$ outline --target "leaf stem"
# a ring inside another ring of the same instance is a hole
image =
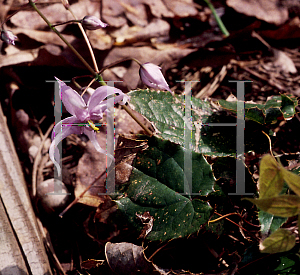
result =
[[[221,19],[217,13],[213,5],[210,1],[211,0],[204,0],[212,12],[215,18],[218,25],[225,37],[228,37],[230,35],[228,31],[223,23]]]

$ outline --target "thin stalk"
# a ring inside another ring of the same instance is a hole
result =
[[[86,87],[80,96],[83,97],[83,96],[88,89],[88,88],[97,80],[93,79],[92,80],[88,85],[87,87],[86,85]]]
[[[30,5],[33,7],[33,8],[41,17],[46,23],[60,38],[72,51],[80,60],[93,75],[98,79],[99,76],[78,52],[60,33],[49,21],[40,10],[36,7],[35,3],[31,0],[29,0]]]
[[[70,20],[65,22],[54,24],[52,24],[52,27],[54,27],[67,24],[72,23],[79,23],[82,21],[80,20]]]
[[[131,60],[137,61],[136,59],[132,58],[125,58],[120,60],[119,60],[108,65],[102,68],[99,72],[99,74],[100,74],[107,69],[108,69],[117,65],[123,62]]]
[[[49,21],[44,15],[36,6],[33,0],[29,0],[29,3],[32,7],[41,17],[46,23],[60,38],[73,52],[86,67],[92,74],[98,82],[102,85],[107,85],[100,74],[92,69],[92,68],[78,52],[60,33]],[[122,105],[122,106],[129,115],[145,130],[148,135],[152,136],[152,132],[141,122],[139,120],[128,106],[124,105]],[[135,61],[139,63],[139,62],[135,60]]]
[[[82,26],[81,21],[80,21],[78,22],[77,22],[81,32],[84,38],[89,50],[94,66],[95,71],[98,73],[99,71],[95,57],[92,47],[89,40],[83,27]],[[72,10],[71,10],[69,6],[67,9],[72,15],[75,19],[76,21],[77,19],[76,17]]]
[[[129,106],[125,105],[121,105],[124,110],[140,125],[145,131],[149,136],[152,136],[153,134],[143,123],[139,121],[139,120],[132,111],[132,110]]]
[[[230,35],[228,31],[223,23],[221,19],[217,13],[214,7],[210,1],[211,0],[204,0],[212,12],[215,18],[218,25],[225,37],[228,37]]]
[[[96,61],[94,53],[90,42],[84,29],[85,28],[83,28],[81,23],[78,23],[78,25],[82,33],[87,45],[93,62],[95,70],[98,74],[99,71],[98,66]]]

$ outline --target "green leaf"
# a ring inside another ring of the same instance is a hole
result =
[[[270,198],[258,199],[244,198],[248,200],[253,203],[262,210],[277,216],[284,217],[291,217],[296,215],[299,214],[300,206],[300,197],[299,197],[295,195],[281,195],[279,196]]]
[[[260,165],[259,191],[259,197],[262,198],[267,198],[277,196],[281,191],[283,187],[284,183],[283,176],[281,170],[285,169],[276,161],[274,157],[268,154],[268,155],[263,156]]]
[[[266,104],[245,103],[245,117],[258,123],[263,124],[271,124],[276,122],[279,120],[285,120],[290,119],[296,114],[295,108],[298,104],[297,99],[291,96],[285,95],[281,95],[279,96],[274,96],[267,100]],[[229,102],[225,100],[219,100],[219,103],[223,108],[235,113],[236,111],[237,102]]]
[[[242,263],[238,266],[241,274],[266,275],[266,274],[271,275],[296,275],[300,274],[300,261],[299,256],[295,253],[297,253],[297,247],[287,252],[280,253],[276,254],[272,254],[266,255],[261,253],[258,248],[256,244],[253,244],[248,247],[243,256]]]
[[[213,186],[215,181],[211,167],[203,156],[202,154],[197,153],[186,150],[179,145],[171,142],[167,140],[163,140],[155,137],[149,138],[147,136],[149,148],[138,154],[134,166],[145,174],[155,178],[176,192],[183,193],[185,188],[188,189],[191,185],[192,189],[187,192],[202,195],[206,195],[214,191]],[[184,167],[185,155],[187,159],[190,156],[192,167]],[[184,185],[185,179],[188,184]]]
[[[273,233],[260,244],[260,251],[263,253],[276,253],[285,252],[293,248],[295,245],[296,238],[290,231],[286,229],[281,228],[279,229]]]
[[[299,176],[292,172],[285,169],[282,169],[283,178],[284,180],[291,189],[299,196],[300,196],[300,176]]]
[[[300,273],[300,269],[299,256],[295,255],[295,254],[290,252],[290,254],[282,256],[280,256],[278,260],[279,264],[278,265],[274,270],[276,273],[276,274],[283,275],[297,275]]]
[[[199,200],[191,200],[177,193],[165,185],[154,179],[135,169],[134,169],[131,175],[129,188],[126,193],[127,197],[121,199],[116,201],[119,209],[125,214],[129,222],[140,229],[141,229],[141,223],[136,217],[136,213],[141,214],[148,210],[154,219],[153,229],[146,238],[152,241],[163,241],[183,237],[195,232],[200,229],[200,226],[208,221],[212,209],[207,203]]]
[[[143,228],[141,222],[136,218],[136,213],[141,214],[148,210],[154,219],[152,231],[146,238],[152,241],[158,240],[163,241],[186,236],[199,230],[201,225],[206,223],[210,216],[212,209],[207,202],[195,198],[193,194],[186,196],[182,194],[187,191],[201,195],[206,195],[214,191],[213,187],[215,180],[212,173],[211,167],[202,155],[191,151],[192,165],[191,169],[184,170],[184,155],[187,151],[179,145],[153,137],[148,139],[148,148],[137,155],[132,173],[126,186],[124,187],[125,197],[117,201],[118,207],[127,218],[130,223],[139,229]],[[186,187],[190,185],[190,190]],[[192,178],[191,182],[187,181]]]
[[[192,118],[191,133],[191,150],[202,153],[206,155],[225,156],[236,156],[236,150],[235,141],[236,139],[236,127],[218,126],[209,126],[208,123],[235,123],[236,119],[230,116],[218,115],[216,111],[209,102],[191,97],[191,114]],[[185,117],[185,98],[182,96],[173,96],[169,93],[146,90],[137,90],[129,93],[131,99],[129,104],[133,105],[135,110],[143,115],[152,122],[153,122],[161,137],[181,145],[185,145],[185,138],[184,133],[187,125]]]
[[[278,217],[271,214],[263,211],[259,211],[258,216],[259,222],[261,226],[260,231],[264,234],[272,233],[278,229],[285,221],[286,223],[287,218]]]

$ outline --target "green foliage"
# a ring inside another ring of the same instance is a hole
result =
[[[270,124],[275,123],[279,120],[286,120],[291,118],[296,114],[295,108],[298,104],[297,99],[291,96],[285,95],[281,95],[279,96],[274,96],[267,100],[266,104],[245,103],[245,117],[258,123],[263,124]],[[219,100],[219,104],[224,108],[235,113],[236,113],[237,103],[235,102],[231,102],[224,100]]]
[[[149,148],[137,157],[128,187],[125,191],[126,197],[118,201],[119,207],[133,224],[137,224],[136,213],[141,214],[148,210],[154,218],[154,225],[151,233],[146,237],[150,240],[166,240],[185,236],[196,231],[199,226],[205,223],[211,210],[206,203],[193,196],[181,195],[188,189],[184,185],[188,178],[183,171],[184,166],[184,150],[181,146],[185,146],[185,129],[187,125],[185,117],[185,96],[173,96],[169,93],[138,90],[130,92],[131,102],[135,109],[150,120],[158,131],[158,135],[164,140],[148,139]],[[287,170],[270,155],[266,155],[262,159],[260,166],[259,199],[247,199],[260,208],[259,219],[262,225],[262,232],[276,234],[267,238],[263,243],[273,248],[264,249],[264,252],[280,252],[291,248],[294,244],[291,236],[284,231],[278,230],[287,217],[298,215],[300,210],[300,177]],[[207,164],[203,156],[236,157],[236,129],[233,130],[227,126],[212,126],[213,123],[236,123],[236,117],[226,115],[215,108],[207,101],[191,98],[191,145],[193,164],[190,171],[193,176],[188,191],[202,195],[208,196],[211,200],[215,199],[211,177],[203,172],[207,171],[211,172],[211,168],[205,168]],[[245,116],[247,123],[253,126],[250,133],[245,134],[245,151],[255,150],[262,153],[266,151],[265,144],[261,147],[257,147],[257,143],[262,144],[261,128],[254,134],[254,129],[260,127],[265,128],[279,120],[288,120],[294,116],[298,100],[288,95],[272,96],[265,104],[245,103]],[[237,102],[229,102],[219,99],[219,105],[226,110],[236,114]],[[285,182],[296,195],[287,195],[282,193]],[[221,175],[226,174],[227,167],[217,172]],[[187,213],[191,213],[195,219],[191,217],[187,220]],[[174,213],[180,210],[180,214]],[[211,227],[207,225],[207,229]]]
[[[242,274],[265,275],[265,274],[272,275],[296,275],[300,274],[300,262],[299,255],[297,255],[297,247],[287,252],[278,253],[269,255],[266,258],[266,255],[261,253],[256,245],[251,245],[245,252],[241,264],[245,266],[240,266],[239,271]]]
[[[144,90],[137,90],[129,93],[131,99],[130,103],[134,106],[135,110],[149,119],[155,126],[159,132],[159,136],[167,140],[174,142],[183,146],[185,141],[184,131],[186,126],[185,115],[185,100],[184,96],[173,96],[169,93]],[[235,118],[218,114],[209,102],[194,98],[191,101],[192,114],[191,137],[191,146],[193,151],[202,153],[206,155],[225,156],[235,156],[236,152],[235,142],[236,138],[235,127],[230,127],[235,130],[228,131],[228,127],[223,126],[219,127],[204,125],[202,124],[217,123],[221,123],[236,122]]]
[[[284,218],[299,215],[300,211],[300,177],[297,175],[287,170],[270,155],[267,155],[262,158],[260,168],[259,199],[246,198],[260,208],[262,210],[270,214]],[[281,229],[279,228],[261,243],[261,251],[265,253],[274,253],[283,252],[291,249],[295,244],[295,236],[285,229]],[[266,233],[268,227],[270,230],[272,223],[272,216],[269,216],[263,213],[260,213],[260,221],[263,226],[262,232]],[[289,188],[297,194],[293,195],[280,194],[284,186],[284,182],[286,182]],[[280,224],[281,221],[277,219],[277,224],[274,226],[278,227],[278,221]]]
[[[261,226],[261,230],[262,234],[268,234],[269,232],[272,233],[278,229],[287,219],[288,218],[286,218],[275,216],[272,214],[260,210],[258,214],[258,216],[259,222]]]
[[[195,198],[194,193],[201,195],[206,195],[214,191],[213,187],[215,180],[212,173],[211,167],[202,155],[198,153],[192,152],[192,165],[191,170],[184,171],[184,148],[171,142],[153,137],[148,139],[148,149],[138,154],[128,184],[124,188],[125,196],[117,201],[118,206],[131,224],[141,229],[142,223],[137,219],[136,214],[142,214],[148,210],[154,219],[152,231],[146,238],[152,241],[158,240],[163,241],[186,236],[199,230],[201,226],[207,222],[211,214],[212,209],[207,202]],[[193,195],[184,195],[185,190]],[[187,181],[191,175],[192,177],[192,182]]]

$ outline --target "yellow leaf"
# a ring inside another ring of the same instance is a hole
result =
[[[277,162],[274,157],[269,154],[268,155],[264,155],[261,161],[260,166],[259,190],[259,197],[262,198],[267,198],[277,196],[281,191],[283,187],[284,182],[283,177],[282,170],[285,170],[280,163]]]
[[[291,234],[291,232],[286,229],[281,228],[279,229],[273,233],[261,243],[259,247],[261,252],[264,253],[275,253],[284,252],[289,250],[293,248],[295,244],[296,238],[295,236]]]
[[[291,217],[296,215],[299,214],[300,210],[300,197],[299,197],[295,195],[280,195],[280,196],[269,198],[260,199],[256,199],[246,198],[246,200],[248,200],[253,203],[262,210],[277,216],[284,217]]]
[[[300,196],[300,176],[297,175],[292,172],[289,171],[285,169],[282,170],[284,180],[293,191],[299,196]]]

